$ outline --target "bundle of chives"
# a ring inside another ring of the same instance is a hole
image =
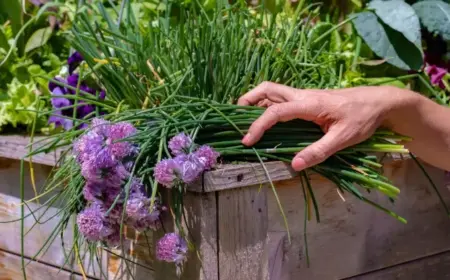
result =
[[[278,161],[291,162],[292,156],[323,136],[321,129],[313,123],[299,120],[295,120],[284,123],[279,123],[267,131],[261,140],[252,147],[247,147],[241,144],[241,138],[251,124],[264,112],[264,108],[252,107],[239,107],[234,105],[220,104],[211,105],[208,100],[201,102],[195,99],[190,103],[179,103],[179,105],[159,106],[151,109],[143,110],[135,114],[128,112],[113,116],[119,120],[134,121],[141,124],[137,126],[140,131],[132,138],[144,147],[144,143],[153,143],[141,151],[141,160],[147,164],[137,171],[137,175],[145,177],[152,177],[153,169],[147,167],[149,163],[156,164],[162,157],[170,157],[167,146],[167,142],[160,139],[169,139],[180,132],[185,132],[191,135],[197,144],[210,146],[220,153],[223,162],[257,162]],[[391,184],[387,178],[381,175],[380,165],[375,157],[371,156],[365,153],[408,153],[402,144],[393,144],[393,141],[405,141],[409,138],[387,131],[379,130],[369,140],[343,150],[332,156],[328,160],[310,169],[334,182],[340,190],[346,191],[354,195],[358,198],[382,210],[402,222],[406,222],[403,218],[373,202],[364,196],[361,190],[375,190],[381,192],[391,199],[395,199],[401,191]]]

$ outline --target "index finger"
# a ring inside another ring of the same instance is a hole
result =
[[[275,83],[269,82],[263,82],[253,89],[241,97],[238,101],[238,105],[245,106],[259,104],[257,103],[266,99],[274,103],[280,103],[292,101],[294,100],[297,90],[291,87]]]
[[[279,122],[286,122],[298,118],[309,121],[315,121],[319,115],[323,112],[323,105],[318,98],[310,97],[301,102],[287,102],[273,105],[266,110],[258,119],[253,122],[244,138],[243,137],[242,143],[247,146],[251,146],[258,142],[266,131]]]

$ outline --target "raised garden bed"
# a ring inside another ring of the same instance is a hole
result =
[[[267,180],[262,168],[257,164],[222,166],[217,170],[205,173],[202,182],[189,186],[185,199],[186,222],[189,233],[198,250],[201,260],[193,253],[189,256],[181,279],[191,280],[260,279],[282,280],[295,279],[323,280],[336,279],[441,279],[450,273],[450,222],[426,179],[412,160],[404,159],[385,162],[385,173],[402,191],[395,204],[391,204],[383,197],[374,193],[372,199],[386,205],[409,221],[406,225],[350,196],[341,197],[331,183],[318,176],[312,176],[312,181],[321,212],[321,224],[312,220],[306,225],[311,265],[307,267],[304,252],[304,199],[298,179],[288,165],[280,162],[273,162],[266,164],[272,179],[275,183],[290,225],[291,243],[287,241],[287,234],[271,189],[265,187]],[[100,267],[85,265],[90,269],[82,272],[75,261],[65,264],[63,271],[58,268],[64,264],[64,255],[59,236],[46,253],[27,267],[29,275],[36,279],[55,279],[72,275],[77,279],[83,279],[82,274],[98,279],[133,279],[125,273],[127,268],[115,254],[121,252],[105,252],[102,262],[104,274],[100,274]],[[28,138],[16,136],[0,136],[0,216],[2,221],[18,219],[20,215],[19,172],[19,161],[27,152]],[[155,261],[149,248],[162,233],[139,235],[129,232],[126,253],[134,279],[177,279],[173,265]],[[3,224],[0,233],[0,265],[9,268],[0,270],[0,276],[13,279],[20,279],[20,222]],[[25,256],[29,261],[43,244],[53,228],[51,221],[31,229],[25,240]],[[43,183],[55,162],[57,155],[50,154],[33,157],[34,180],[37,188]],[[444,185],[444,172],[435,168],[427,166],[427,170],[438,186],[446,201],[450,203],[450,194]],[[34,195],[30,177],[27,171],[25,199],[31,199]],[[70,226],[64,238],[65,248],[71,248]],[[166,212],[164,230],[172,231],[171,219]],[[30,229],[34,221],[32,217],[27,217],[25,228]],[[54,208],[46,214],[51,218],[58,210]],[[30,207],[37,207],[36,203],[29,202]],[[84,261],[89,262],[88,256]]]

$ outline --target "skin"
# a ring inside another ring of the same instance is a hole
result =
[[[260,140],[266,130],[279,122],[283,122],[298,118],[313,122],[319,125],[325,134],[322,138],[297,154],[292,161],[292,167],[296,170],[302,170],[320,163],[338,151],[366,140],[380,127],[387,128],[399,134],[410,137],[414,140],[404,145],[414,154],[430,164],[446,170],[450,170],[450,109],[437,104],[427,98],[412,91],[388,86],[365,87],[331,90],[303,90],[269,82],[264,82],[240,98],[238,105],[256,105],[268,108],[263,115],[252,124],[242,141],[244,145],[251,146]]]

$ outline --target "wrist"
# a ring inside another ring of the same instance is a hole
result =
[[[390,86],[386,86],[382,87],[383,93],[381,96],[383,105],[382,119],[381,126],[388,128],[399,133],[403,133],[401,128],[406,122],[409,123],[413,122],[415,118],[419,117],[421,114],[421,107],[425,104],[432,101],[412,91]]]

